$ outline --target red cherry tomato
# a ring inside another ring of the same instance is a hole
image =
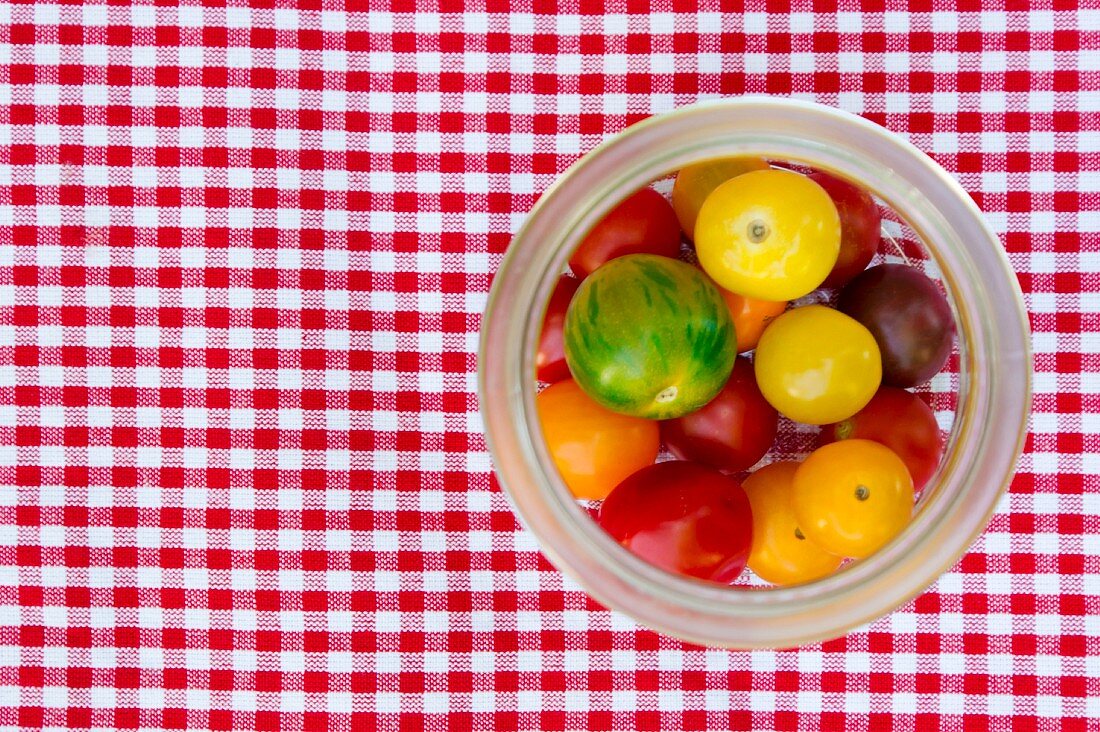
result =
[[[644,253],[660,255],[675,258],[679,256],[681,245],[679,222],[671,205],[659,192],[649,188],[643,188],[630,196],[609,213],[589,232],[570,259],[570,267],[578,278],[583,279],[607,261],[627,254]]]
[[[778,413],[762,395],[757,384],[752,363],[746,357],[738,357],[728,381],[718,395],[702,408],[682,417],[660,422],[661,437],[671,452],[680,459],[694,461],[725,472],[735,472],[747,469],[761,459],[774,443],[778,424]]]
[[[857,186],[822,172],[815,172],[808,176],[826,190],[836,206],[841,222],[841,242],[838,260],[821,286],[834,288],[842,286],[865,269],[878,249],[881,237],[881,214],[872,196]]]
[[[740,575],[747,561],[752,543],[752,515],[748,498],[738,482],[711,469],[688,462],[671,461],[646,467],[633,474],[615,488],[603,503],[599,518],[600,525],[624,546],[639,556],[667,571],[725,584],[733,583]]]
[[[565,360],[563,340],[563,324],[567,308],[580,283],[574,278],[567,275],[562,275],[550,298],[540,338],[536,360],[537,380],[552,383],[571,377]]]
[[[827,426],[822,432],[823,444],[852,438],[872,440],[888,447],[902,459],[909,471],[916,490],[920,490],[932,476],[939,465],[943,452],[943,442],[938,424],[930,407],[916,395],[902,389],[883,386],[865,407],[847,420]]]

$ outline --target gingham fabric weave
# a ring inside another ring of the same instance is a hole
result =
[[[0,4],[0,729],[503,729],[1100,730],[1100,12],[1095,3],[948,2],[767,4],[706,10],[646,1],[573,7],[517,2],[355,4],[256,2],[256,6],[111,0],[109,4]],[[1018,475],[982,540],[930,590],[897,612],[838,641],[796,650],[746,653],[701,649],[654,634],[595,604],[551,567],[515,520],[492,478],[475,397],[476,341],[489,283],[514,230],[539,193],[580,154],[637,119],[695,101],[758,91],[824,102],[862,115],[913,141],[957,177],[985,211],[1020,276],[1035,336],[1035,415]]]

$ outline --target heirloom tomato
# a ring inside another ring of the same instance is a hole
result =
[[[567,275],[563,275],[556,286],[549,301],[540,337],[536,359],[537,377],[539,381],[553,383],[570,377],[565,359],[562,329],[567,308],[579,285],[579,281]]]
[[[790,310],[777,318],[762,335],[754,356],[755,374],[763,396],[782,414],[793,420],[809,424],[826,424],[846,419],[867,404],[880,385],[881,365],[878,348],[869,331],[853,319],[837,311],[821,305],[811,305]]]
[[[564,329],[565,353],[570,372],[583,390],[604,407],[627,415],[666,420],[686,414],[708,403],[727,381],[736,355],[736,338],[728,309],[717,288],[701,271],[680,261],[653,255],[637,254],[616,258],[583,281],[567,312]]]
[[[786,310],[788,303],[784,301],[776,302],[757,299],[731,293],[721,288],[721,293],[727,304],[736,330],[738,353],[744,353],[755,348],[765,328]]]
[[[881,214],[872,196],[864,190],[848,182],[822,172],[815,172],[807,176],[823,187],[836,206],[841,221],[841,242],[837,262],[822,285],[833,288],[842,286],[865,269],[878,249],[881,238]]]
[[[777,585],[786,585],[811,581],[829,575],[839,567],[842,558],[827,552],[808,540],[799,527],[792,505],[793,479],[799,464],[792,462],[780,462],[770,464],[756,471],[743,481],[743,487],[749,499],[753,517],[753,542],[747,566],[762,579]]]
[[[746,156],[706,161],[683,168],[677,174],[672,192],[671,202],[683,231],[688,239],[693,239],[695,224],[701,207],[706,199],[715,188],[730,179],[747,172],[768,169],[769,165],[764,159],[757,157]]]
[[[746,357],[738,357],[728,381],[715,398],[701,408],[687,415],[660,423],[661,436],[668,449],[678,458],[698,462],[728,473],[747,469],[761,459],[773,445],[777,433],[778,415],[775,409],[765,400],[757,386],[751,362]]]
[[[944,295],[933,281],[917,269],[903,264],[882,264],[865,271],[853,280],[842,290],[837,307],[867,327],[873,335],[882,353],[883,382],[892,386],[909,387],[925,383],[943,368],[951,353],[955,326],[951,309]]]
[[[848,419],[826,427],[822,434],[825,443],[855,438],[872,440],[888,447],[902,459],[909,471],[918,492],[925,485],[937,469],[943,453],[943,443],[937,421],[930,407],[919,396],[899,388],[883,386],[865,407]]]

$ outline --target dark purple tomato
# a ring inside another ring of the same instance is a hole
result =
[[[645,467],[621,482],[606,498],[600,510],[599,523],[615,540],[640,557],[667,571],[724,584],[732,583],[739,577],[748,559],[752,541],[752,512],[747,496],[737,481],[709,468],[689,462],[671,461]]]
[[[866,268],[879,246],[881,235],[881,214],[872,196],[861,188],[823,172],[814,172],[808,176],[825,189],[836,206],[841,222],[841,243],[837,262],[821,286],[834,288],[841,287]]]
[[[761,459],[775,441],[778,423],[778,413],[762,395],[756,381],[753,365],[746,357],[737,357],[729,380],[717,396],[699,410],[678,418],[660,422],[661,436],[668,449],[678,458],[704,464],[724,472],[735,472],[747,469]]]
[[[905,388],[925,383],[943,368],[951,352],[955,326],[952,313],[945,297],[936,284],[919,270],[903,264],[882,264],[866,270],[849,283],[840,294],[838,309],[854,318],[870,330],[882,353],[883,384]]]
[[[593,227],[570,258],[569,263],[574,274],[582,280],[606,262],[628,254],[645,253],[678,258],[681,246],[681,233],[678,219],[670,203],[658,192],[650,188],[642,188],[624,200]]]
[[[570,377],[570,373],[565,361],[563,339],[563,326],[565,315],[572,298],[581,283],[577,279],[563,274],[551,295],[544,321],[536,357],[537,379],[544,382],[554,383]]]

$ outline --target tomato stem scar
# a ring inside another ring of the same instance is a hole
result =
[[[759,243],[766,239],[770,232],[766,224],[763,220],[758,219],[751,222],[748,227],[748,234],[749,240],[753,243]]]
[[[678,388],[675,386],[670,386],[656,395],[655,400],[658,403],[665,403],[673,401],[676,397],[678,393]]]

